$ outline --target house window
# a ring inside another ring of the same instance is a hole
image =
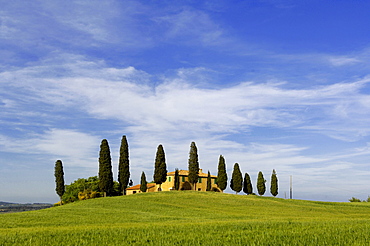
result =
[[[198,188],[198,191],[201,191],[201,188]]]
[[[168,182],[171,182],[171,177],[168,177]]]
[[[214,179],[214,184],[217,184],[217,179]]]
[[[198,178],[198,183],[202,183],[202,178]]]
[[[135,192],[137,191],[133,191],[133,194],[137,193]]]
[[[182,182],[185,182],[185,176],[182,176]]]

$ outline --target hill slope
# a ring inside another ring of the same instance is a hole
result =
[[[332,245],[361,245],[368,244],[370,229],[368,225],[370,221],[370,206],[366,203],[331,203],[280,199],[254,196],[239,196],[228,194],[205,192],[168,192],[136,194],[129,196],[94,199],[39,211],[0,215],[0,241],[2,245],[46,244],[53,245],[60,244],[91,245],[108,244],[115,245],[119,244],[150,245],[200,245],[245,245],[248,241],[252,245],[280,244],[311,245],[323,244]]]

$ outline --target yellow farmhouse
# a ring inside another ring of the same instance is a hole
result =
[[[189,183],[188,178],[189,171],[185,170],[179,170],[180,190],[192,190],[192,185]],[[174,181],[175,171],[167,173],[167,177],[165,182],[161,184],[162,191],[167,191],[174,190],[174,185],[175,187]],[[207,178],[208,174],[202,172],[202,169],[199,169],[199,177],[198,182],[196,185],[196,190],[201,191],[206,191],[207,185]],[[217,176],[211,175],[211,191],[221,192],[216,183],[217,181]],[[140,184],[126,189],[126,194],[128,195],[137,193],[141,193],[140,188]],[[150,182],[147,186],[147,192],[157,192],[159,188],[159,185]]]

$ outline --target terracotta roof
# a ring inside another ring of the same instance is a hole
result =
[[[179,170],[179,176],[187,176],[189,175],[189,171],[187,170]],[[206,173],[204,173],[200,171],[198,175],[200,176],[198,177],[206,177],[204,178],[208,177],[208,174]],[[175,175],[175,171],[171,172],[169,172],[168,171],[167,176],[173,176]],[[211,175],[210,174],[211,178],[217,178],[217,176]]]
[[[137,185],[136,185],[126,189],[127,190],[140,190],[140,186],[142,185],[139,184]],[[147,189],[154,187],[155,187],[155,184],[153,183],[148,183],[147,185]]]

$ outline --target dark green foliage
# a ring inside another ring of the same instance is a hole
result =
[[[144,172],[143,171],[141,176],[140,191],[142,192],[146,192],[147,190],[147,184],[146,177]]]
[[[199,174],[199,166],[197,148],[195,142],[192,142],[190,148],[189,158],[188,163],[189,174],[188,177],[189,183],[191,183],[193,187],[194,190],[196,190],[196,183],[198,182]]]
[[[227,185],[227,179],[226,166],[224,157],[221,155],[220,154],[218,166],[217,183],[218,186],[222,191],[226,189]]]
[[[60,198],[60,205],[62,205],[62,197],[65,192],[64,174],[62,162],[61,160],[57,160],[55,164],[55,175],[56,189],[55,189],[57,194]]]
[[[250,178],[249,174],[247,173],[245,173],[245,175],[243,185],[243,192],[247,194],[248,195],[252,194],[253,192],[252,184]]]
[[[206,189],[207,191],[211,191],[211,180],[212,182],[210,172],[208,171],[207,181],[207,185]]]
[[[165,157],[165,153],[162,145],[159,145],[157,149],[155,162],[155,166],[153,178],[155,183],[160,185],[164,182],[166,181],[167,174],[167,170]]]
[[[100,192],[99,185],[99,180],[97,176],[93,176],[95,177],[90,177],[87,179],[81,178],[76,180],[69,185],[66,185],[66,190],[63,196],[63,203],[68,203],[73,202],[78,200],[78,194],[79,192],[83,192],[86,190],[90,190],[94,192]]]
[[[63,203],[68,203],[72,202],[77,201],[79,200],[78,195],[78,193],[83,192],[87,193],[89,192],[93,192],[98,193],[96,197],[100,197],[104,195],[100,190],[99,185],[99,179],[97,176],[93,176],[86,179],[85,178],[81,178],[76,180],[69,185],[66,185],[66,190],[63,196]],[[113,189],[111,193],[112,196],[116,196],[120,195],[119,183],[115,181],[114,180]]]
[[[278,196],[278,181],[275,169],[274,168],[271,176],[271,180],[270,193],[275,197],[277,194]]]
[[[266,190],[266,188],[265,184],[266,180],[265,180],[263,175],[261,171],[258,174],[257,184],[257,188],[259,195],[263,196]]]
[[[118,179],[120,186],[120,190],[123,195],[127,194],[126,193],[126,189],[128,185],[130,176],[129,163],[129,149],[127,140],[125,134],[122,138],[121,142],[120,151],[120,156],[118,170]]]
[[[243,181],[242,174],[240,170],[239,165],[238,163],[235,163],[232,175],[232,190],[233,190],[237,193],[241,191],[243,187]]]
[[[179,171],[176,167],[174,178],[174,188],[175,190],[179,190],[180,188],[180,180]]]
[[[110,150],[107,139],[103,139],[100,146],[99,163],[99,178],[100,182],[99,183],[99,187],[102,192],[104,192],[104,196],[109,195],[111,195],[111,193],[113,189],[113,177]]]
[[[352,198],[348,200],[351,202],[361,202],[361,200],[357,198],[353,197]]]

